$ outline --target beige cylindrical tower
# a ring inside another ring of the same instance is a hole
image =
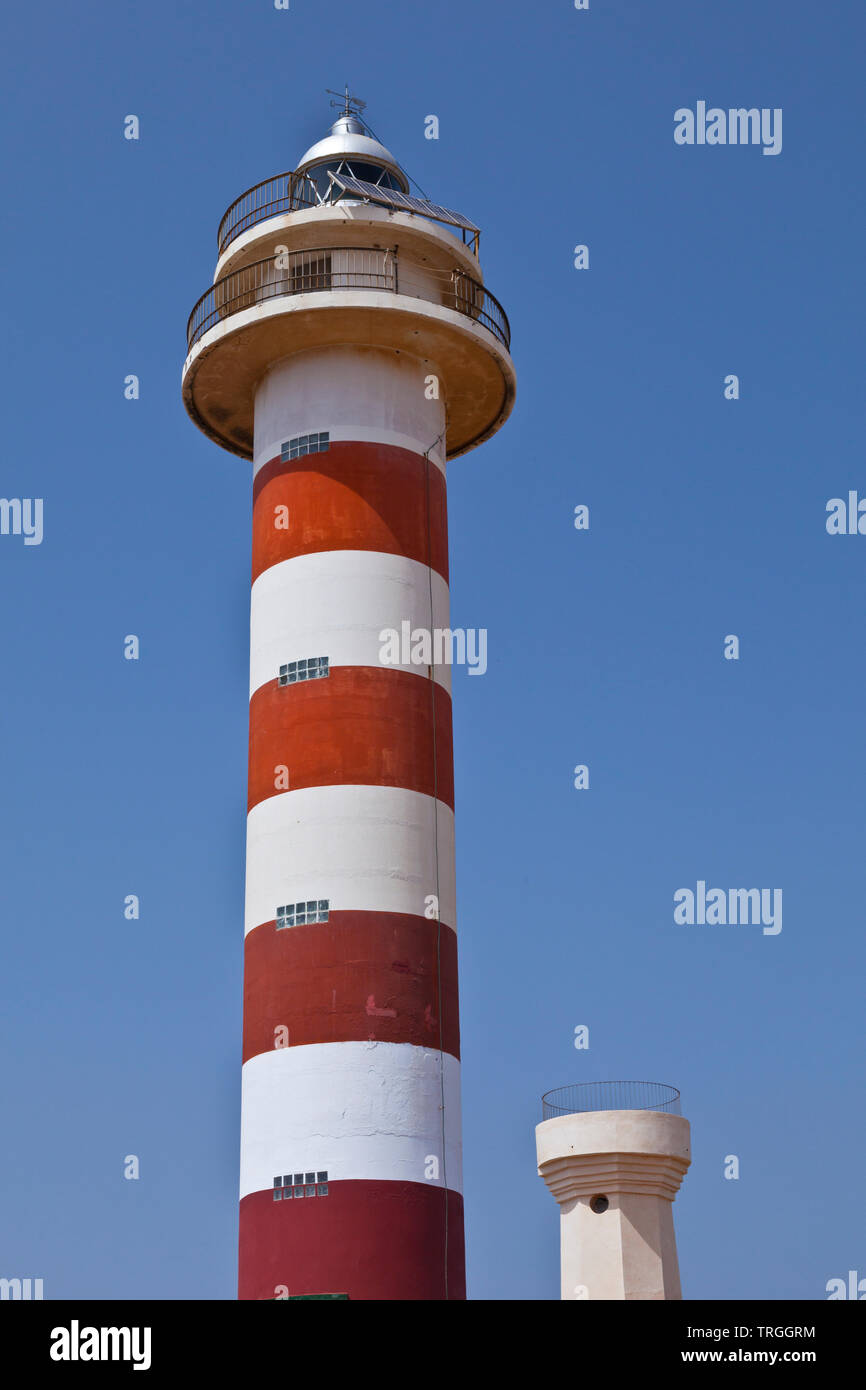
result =
[[[544,1120],[536,1129],[538,1170],[560,1207],[561,1259],[561,1298],[565,1300],[676,1300],[682,1298],[671,1206],[690,1162],[690,1127],[679,1111],[679,1091],[656,1083],[606,1083],[562,1088],[544,1096]]]

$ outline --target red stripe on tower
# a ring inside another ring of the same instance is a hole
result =
[[[441,798],[453,810],[453,765],[450,696],[437,683],[402,670],[380,667],[330,666],[328,678],[297,682],[290,691],[273,680],[252,695],[250,714],[249,776],[248,810],[270,796],[305,787],[354,784],[403,787]]]
[[[257,471],[254,487],[253,536],[253,579],[274,563],[303,554],[338,549],[378,551],[406,556],[430,566],[448,582],[446,487],[444,473],[438,468],[430,469],[423,457],[404,448],[342,440],[330,442],[328,450],[284,461],[277,456]]]
[[[362,1289],[364,1298],[376,1300],[437,1300],[448,1299],[465,1299],[465,1277],[462,1198],[457,1193],[447,1192],[449,1237],[446,1243],[441,1194],[430,1188],[406,1182],[345,1182],[331,1186],[328,1200],[288,1199],[275,1204],[271,1192],[254,1193],[241,1201],[239,1298],[244,1299],[269,1299],[275,1288],[285,1287],[290,1297]],[[305,1260],[287,1262],[287,1251],[304,1249]],[[426,1251],[427,1259],[418,1259],[419,1247]]]
[[[459,1058],[459,1031],[457,1001],[457,947],[455,931],[427,918],[396,913],[330,912],[328,922],[278,930],[276,921],[261,924],[248,933],[245,940],[243,1060],[278,1046],[361,1040],[410,1043],[416,1046],[440,1048]],[[288,1037],[279,1033],[290,1019]]]

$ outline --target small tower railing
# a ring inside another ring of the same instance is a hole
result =
[[[242,311],[281,297],[325,291],[376,290],[422,299],[465,315],[486,328],[509,350],[511,332],[505,311],[492,294],[480,283],[459,270],[437,271],[401,260],[393,249],[337,247],[292,252],[253,263],[221,278],[197,301],[187,324],[188,351],[215,325]]]
[[[630,1110],[652,1110],[681,1115],[680,1091],[663,1083],[614,1081],[602,1082],[580,1083],[552,1090],[542,1097],[543,1121],[563,1115],[597,1111]]]

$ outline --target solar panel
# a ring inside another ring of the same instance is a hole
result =
[[[413,197],[397,190],[382,187],[347,175],[329,173],[329,177],[345,192],[363,197],[384,205],[420,214],[477,234],[480,230],[474,223],[460,214],[425,200]]]

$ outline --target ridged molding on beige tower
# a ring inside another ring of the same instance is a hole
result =
[[[561,1298],[565,1300],[677,1300],[682,1298],[673,1220],[673,1202],[690,1162],[690,1124],[681,1115],[653,1109],[607,1109],[558,1114],[536,1126],[538,1170],[560,1207],[561,1263]]]

